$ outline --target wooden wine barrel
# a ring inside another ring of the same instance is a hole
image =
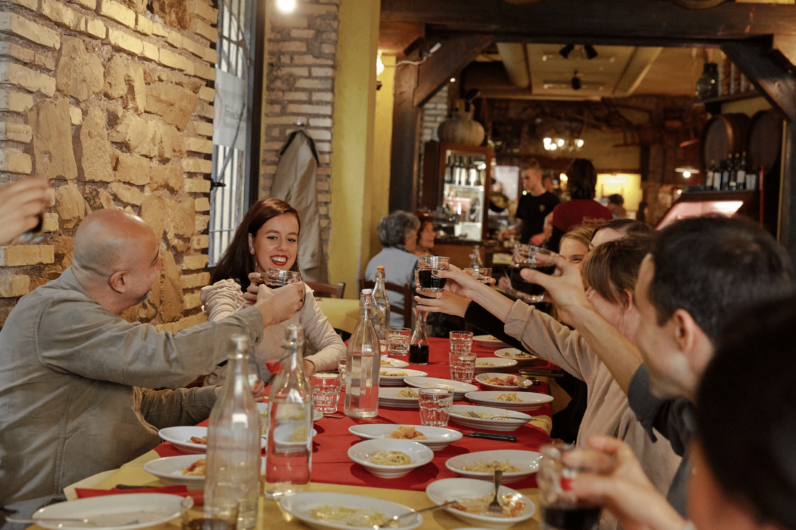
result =
[[[771,110],[758,111],[752,118],[747,135],[747,167],[754,172],[763,165],[766,175],[779,165],[783,130],[783,121],[781,117]]]
[[[703,168],[708,168],[713,159],[717,164],[731,155],[739,154],[746,149],[746,135],[750,119],[744,114],[737,113],[735,114],[725,114],[713,117],[706,123],[703,129],[701,143]]]

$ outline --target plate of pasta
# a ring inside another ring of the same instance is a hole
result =
[[[478,335],[473,337],[474,343],[480,346],[488,348],[503,348],[509,345],[491,335]]]
[[[471,392],[466,394],[466,398],[478,405],[501,408],[518,411],[531,411],[536,410],[545,404],[553,401],[553,397],[548,395],[524,391],[515,391],[503,389],[498,391],[487,391]]]
[[[536,360],[538,359],[537,355],[514,348],[501,348],[493,353],[499,358],[516,361],[518,367],[525,367],[532,364]]]
[[[519,376],[488,372],[486,373],[480,374],[475,377],[476,381],[486,388],[496,390],[520,390],[525,388],[518,383],[526,381],[528,380],[526,378]]]
[[[405,368],[394,368],[381,366],[380,369],[380,375],[379,382],[380,386],[404,386],[404,378],[409,377],[424,377],[428,375],[426,372]]]
[[[326,492],[301,492],[279,499],[281,508],[310,527],[320,530],[349,530],[353,528],[372,528],[376,525],[381,524],[393,517],[411,513],[412,509],[396,503],[376,498],[356,495]],[[413,517],[403,517],[395,528],[403,530],[413,530],[424,522],[421,514]]]
[[[517,450],[494,450],[462,454],[446,460],[446,468],[464,477],[492,482],[495,470],[499,469],[503,471],[502,483],[506,484],[521,481],[539,470],[539,462],[542,456],[539,452]]]
[[[198,454],[205,454],[207,449],[208,428],[200,426],[179,426],[161,429],[158,434],[165,441],[170,442],[182,453],[191,455]],[[261,447],[265,447],[265,439],[261,439]]]
[[[185,485],[191,491],[203,490],[205,485],[205,475],[206,455],[186,455],[154,459],[144,464],[144,471],[156,476],[166,485]]]
[[[474,385],[462,382],[447,379],[424,377],[405,377],[404,382],[410,386],[417,388],[442,388],[454,392],[454,400],[459,401],[464,400],[465,393],[470,392],[478,391],[478,387]]]
[[[477,430],[485,430],[501,432],[511,432],[515,431],[533,419],[531,416],[520,412],[497,408],[467,405],[460,405],[454,404],[451,408],[451,412],[450,421],[461,426]]]
[[[379,405],[387,407],[419,409],[419,395],[417,389],[409,387],[393,387],[385,388],[379,388]]]
[[[399,439],[415,441],[424,445],[433,451],[442,450],[450,444],[463,438],[462,433],[452,429],[438,427],[414,425],[376,424],[364,424],[349,427],[349,432],[364,439]]]
[[[493,372],[508,371],[517,366],[518,364],[517,360],[495,357],[477,357],[474,371],[476,375],[487,372]]]
[[[380,366],[385,367],[404,368],[409,366],[408,362],[397,359],[392,358],[382,354],[380,361]]]
[[[399,439],[390,439],[380,438],[362,441],[351,447],[348,451],[349,458],[362,466],[373,475],[382,478],[396,478],[404,476],[416,469],[430,462],[433,458],[433,451],[426,446],[415,441]]]
[[[503,510],[499,516],[487,515],[487,507],[494,497],[494,488],[492,484],[481,480],[462,478],[450,478],[433,481],[426,489],[426,494],[435,504],[439,505],[451,500],[456,500],[460,502],[445,509],[448,513],[473,526],[498,530],[506,529],[515,524],[531,518],[537,510],[533,501],[521,493],[505,486],[501,485],[498,491],[499,501]]]

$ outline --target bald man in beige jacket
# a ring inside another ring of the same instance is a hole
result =
[[[26,517],[40,507],[63,499],[63,487],[97,473],[116,468],[155,447],[159,442],[158,429],[175,425],[193,425],[207,418],[217,395],[218,388],[179,389],[212,369],[225,359],[232,334],[245,334],[254,345],[261,340],[264,327],[289,319],[302,305],[304,285],[299,283],[273,292],[263,286],[249,294],[252,305],[223,320],[198,325],[178,333],[159,332],[149,324],[128,323],[118,315],[146,298],[160,268],[160,248],[152,229],[138,217],[117,210],[101,210],[86,216],[75,235],[73,265],[59,277],[20,299],[0,333],[0,515],[4,515],[2,530],[25,527],[5,522],[5,516]],[[178,388],[158,391],[151,388]]]

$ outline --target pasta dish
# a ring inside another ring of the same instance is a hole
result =
[[[187,442],[189,443],[201,445],[206,445],[207,443],[207,436],[203,436],[205,437],[191,437]]]
[[[200,458],[195,461],[191,464],[182,470],[181,474],[185,476],[199,476],[204,477],[206,474],[206,458]]]
[[[486,462],[479,460],[468,466],[463,466],[462,469],[464,471],[484,473],[492,473],[497,470],[505,472],[519,472],[522,470],[518,467],[510,464],[508,460],[504,462],[494,461]]]
[[[381,376],[392,377],[408,377],[408,375],[406,372],[402,371],[395,372],[381,371],[380,374]]]
[[[393,431],[388,438],[395,439],[418,440],[427,440],[427,438],[422,432],[418,431],[412,426],[403,426]]]
[[[465,417],[473,417],[473,414],[480,419],[488,420],[493,419],[497,421],[510,421],[521,420],[521,418],[511,418],[504,416],[497,416],[491,413],[483,412],[460,412],[452,411],[452,414]]]
[[[317,508],[313,508],[310,512],[310,517],[320,521],[354,527],[365,528],[376,526],[387,522],[387,517],[381,513],[371,509],[352,509],[339,506],[324,506]]]
[[[295,428],[292,433],[288,440],[289,443],[298,443],[307,441],[307,426],[300,426]]]
[[[483,382],[486,384],[496,386],[517,386],[517,382],[515,380],[513,376],[508,376],[504,378],[499,377],[495,376],[487,379]]]
[[[412,389],[410,388],[404,388],[398,392],[395,397],[400,398],[419,398],[419,394]]]
[[[388,360],[386,360],[382,358],[380,362],[380,366],[392,366],[392,363]]]
[[[457,503],[451,506],[454,509],[473,514],[486,514],[488,510],[488,506],[493,498],[492,493],[479,498],[469,499],[462,499]],[[502,508],[501,516],[511,518],[521,516],[525,509],[526,505],[519,495],[505,494],[498,497]]]
[[[395,466],[399,466],[408,465],[412,463],[411,457],[405,453],[398,451],[392,451],[380,450],[369,458],[369,462],[376,465]]]
[[[523,400],[517,397],[517,393],[504,393],[499,395],[496,399],[497,401],[512,402],[518,402],[522,404]]]
[[[494,364],[489,362],[482,361],[476,363],[476,366],[488,367],[492,367],[495,366]]]
[[[516,353],[508,353],[507,355],[510,357],[518,359],[532,359],[536,356],[529,353],[522,352],[518,352]]]
[[[429,388],[438,388],[453,392],[457,389],[453,387],[448,385],[440,384],[436,384]]]

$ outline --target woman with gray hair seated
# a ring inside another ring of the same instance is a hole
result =
[[[414,275],[418,259],[414,254],[417,242],[417,234],[420,227],[420,221],[414,214],[398,210],[381,219],[378,228],[379,239],[384,249],[371,259],[366,268],[365,279],[369,281],[375,281],[376,267],[382,264],[385,268],[386,281],[394,284],[403,285],[407,282],[414,286]],[[405,302],[403,294],[387,291],[391,309],[390,327],[403,327],[404,323],[402,313]]]

